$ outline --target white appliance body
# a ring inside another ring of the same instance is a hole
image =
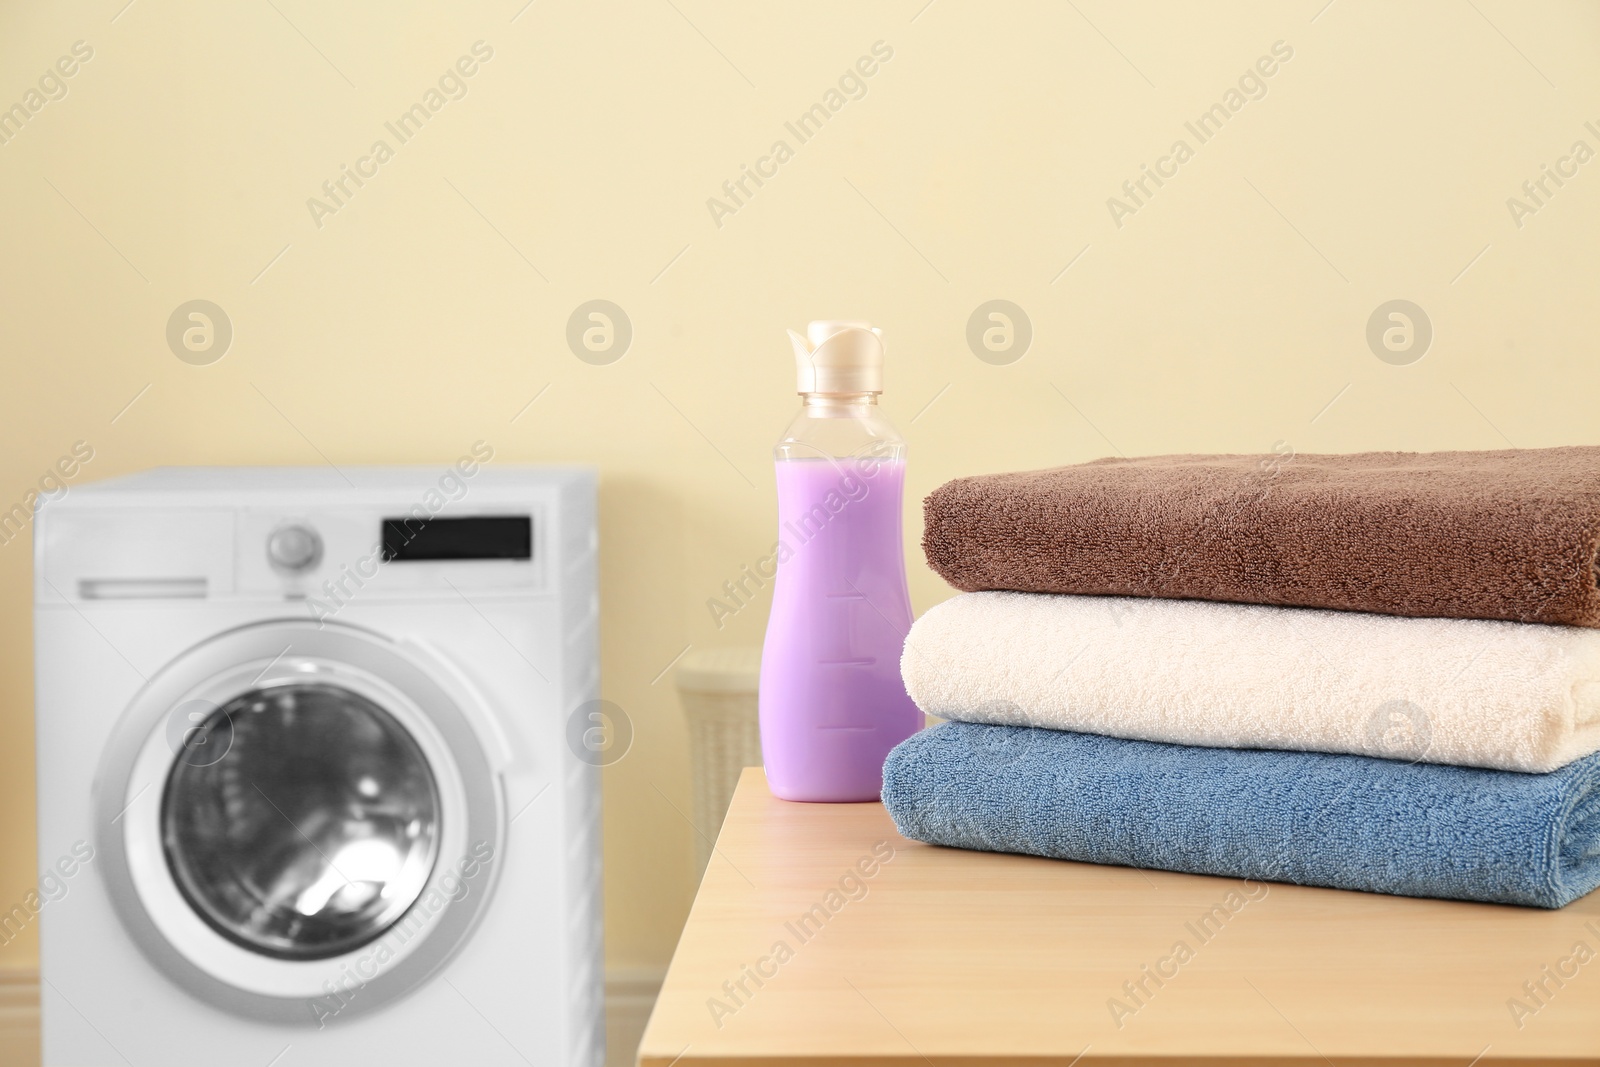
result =
[[[598,769],[568,741],[573,720],[588,728],[598,688],[595,482],[586,469],[494,467],[470,458],[440,469],[171,468],[81,488],[41,509],[36,530],[35,617],[43,1038],[45,1067],[392,1064],[599,1064],[602,1059]]]

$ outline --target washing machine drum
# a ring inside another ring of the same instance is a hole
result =
[[[424,652],[355,628],[274,622],[230,631],[189,651],[154,677],[124,714],[102,759],[96,786],[106,875],[119,916],[150,959],[197,995],[249,1016],[320,1023],[330,994],[359,981],[362,996],[336,998],[337,1011],[370,1010],[419,983],[463,943],[490,894],[503,820],[497,777],[463,696]]]
[[[333,684],[287,684],[245,692],[187,731],[165,786],[160,815],[165,859],[190,906],[219,933],[248,948],[283,959],[318,959],[343,954],[380,936],[418,899],[438,858],[441,802],[434,776],[419,745],[395,717],[359,693]]]

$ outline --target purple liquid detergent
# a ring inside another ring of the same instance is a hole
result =
[[[779,512],[778,569],[762,659],[759,700],[762,747],[769,788],[781,799],[801,801],[844,802],[876,800],[881,792],[883,762],[890,749],[923,726],[923,715],[906,694],[898,664],[912,620],[902,548],[903,441],[877,409],[883,347],[876,330],[858,323],[811,323],[808,339],[795,335],[803,408],[775,451]]]

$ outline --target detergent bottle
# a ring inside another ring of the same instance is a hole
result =
[[[906,445],[880,409],[884,354],[881,331],[859,321],[813,321],[805,336],[789,331],[796,355],[801,408],[774,450],[779,518],[777,573],[761,663],[759,710],[763,758],[769,786],[774,795],[792,801],[852,802],[877,800],[881,791],[883,762],[889,750],[920,728],[924,717],[906,693],[898,665],[912,618],[902,546],[902,506]]]

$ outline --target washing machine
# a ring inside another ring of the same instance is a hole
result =
[[[587,469],[498,466],[485,444],[440,468],[169,468],[74,489],[40,509],[35,534],[35,617],[43,1063],[48,1067],[284,1067],[364,1064],[599,1065],[602,1056],[598,755],[598,622],[595,478]]]

